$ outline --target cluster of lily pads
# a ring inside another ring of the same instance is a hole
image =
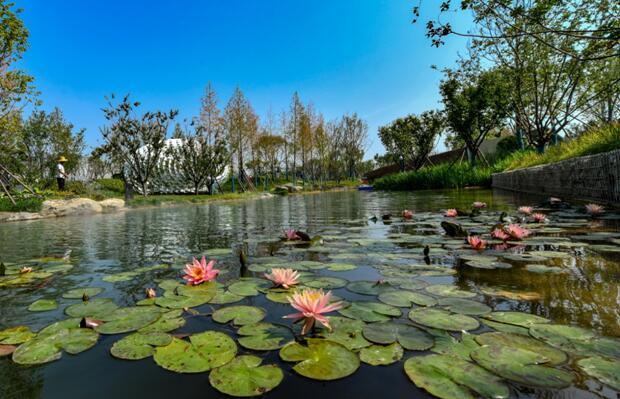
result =
[[[63,310],[68,317],[33,333],[26,325],[0,330],[0,356],[10,356],[19,365],[39,365],[60,359],[64,351],[73,356],[94,346],[101,335],[127,334],[114,343],[109,351],[115,358],[132,361],[150,358],[163,369],[178,373],[208,373],[211,386],[225,394],[242,397],[261,395],[276,388],[284,378],[283,365],[289,363],[298,375],[325,382],[351,376],[363,364],[380,367],[402,362],[404,372],[415,385],[440,398],[509,398],[512,384],[549,389],[567,388],[577,380],[576,370],[620,392],[620,341],[581,327],[557,324],[537,314],[493,309],[483,298],[498,297],[528,301],[527,296],[491,288],[479,292],[452,284],[428,282],[434,278],[458,274],[458,268],[499,269],[522,267],[531,273],[569,273],[560,266],[547,266],[548,261],[571,256],[568,251],[578,249],[620,253],[620,233],[597,232],[566,237],[549,236],[566,228],[585,227],[591,222],[574,209],[560,208],[520,209],[513,215],[485,212],[486,204],[474,203],[471,211],[448,209],[441,224],[435,215],[403,212],[401,221],[383,217],[384,223],[416,225],[417,230],[443,234],[393,233],[381,239],[365,238],[359,225],[346,228],[351,234],[342,236],[342,230],[325,230],[316,238],[295,230],[287,230],[274,256],[239,257],[246,275],[235,279],[222,279],[215,261],[195,260],[186,266],[181,277],[160,280],[157,287],[146,287],[145,298],[128,307],[120,307],[111,299],[102,297],[103,287],[82,287],[64,293],[63,298],[76,301]],[[40,259],[22,264],[5,264],[0,281],[0,289],[24,286],[69,271],[73,265],[54,259]],[[235,334],[213,329],[192,334],[176,333],[191,317],[208,317],[214,322],[234,328]],[[274,319],[265,308],[243,304],[244,299],[260,296],[295,313]],[[138,275],[169,269],[169,265],[154,265],[103,277],[103,281],[114,283],[127,281]],[[370,267],[382,277],[375,280],[348,280],[359,267]],[[35,301],[28,310],[44,311],[57,308],[53,299]],[[282,364],[262,364],[261,353],[278,351]],[[207,256],[232,256],[230,248],[208,251]],[[312,254],[315,260],[292,259],[299,254]],[[389,245],[390,251],[369,251]]]

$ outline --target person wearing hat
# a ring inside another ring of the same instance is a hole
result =
[[[58,160],[57,169],[57,178],[58,190],[60,191],[64,191],[65,187],[65,181],[68,176],[63,165],[67,160],[64,156],[60,156]]]

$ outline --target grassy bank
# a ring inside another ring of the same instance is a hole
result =
[[[264,193],[254,192],[247,192],[243,193],[225,193],[210,195],[151,195],[146,197],[140,196],[136,196],[126,204],[130,207],[136,207],[161,206],[181,204],[202,204],[211,202],[224,201],[243,200],[259,198]]]
[[[0,200],[0,212],[38,212],[42,209],[43,198],[29,197],[31,198],[15,198],[15,204],[12,203],[8,197],[2,197]]]

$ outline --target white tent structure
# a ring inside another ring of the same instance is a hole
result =
[[[167,139],[163,150],[158,161],[156,172],[148,183],[148,187],[149,193],[166,194],[193,194],[194,190],[193,185],[184,180],[177,168],[177,163],[173,157],[166,151],[170,148],[174,148],[185,144],[184,139]],[[229,175],[230,167],[226,166],[222,174],[215,178],[217,184],[221,183],[226,180]],[[141,155],[146,156],[149,149],[145,146],[138,150]],[[134,188],[141,193],[141,189],[140,184],[133,183]],[[205,184],[200,190],[202,192],[208,192],[208,185]]]

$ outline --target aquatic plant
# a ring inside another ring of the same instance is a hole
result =
[[[197,285],[205,282],[214,280],[220,272],[218,269],[213,269],[216,261],[212,260],[207,263],[205,257],[203,256],[200,262],[194,258],[192,264],[187,264],[184,270],[185,275],[182,277],[187,281],[188,285]]]
[[[542,223],[546,221],[547,219],[545,214],[539,213],[534,213],[532,216],[535,222],[540,223]]]
[[[520,240],[529,236],[531,233],[530,231],[522,227],[517,224],[510,224],[504,227],[504,231],[508,234],[514,239],[516,240]]]
[[[402,211],[402,217],[405,219],[412,219],[413,217],[413,211],[406,209]]]
[[[468,236],[467,240],[470,245],[473,249],[480,250],[484,249],[486,247],[487,243],[486,241],[477,236]]]
[[[292,241],[299,240],[300,238],[296,231],[293,229],[285,229],[284,232],[284,236],[283,238],[288,241]]]
[[[328,317],[324,316],[324,313],[331,312],[342,308],[342,302],[329,303],[332,296],[331,290],[324,294],[322,289],[317,290],[311,289],[306,289],[302,291],[295,293],[288,299],[291,306],[300,312],[284,316],[284,318],[288,318],[293,319],[295,323],[300,320],[304,321],[301,333],[303,336],[312,328],[317,321],[329,329],[331,329]]]
[[[265,273],[264,277],[270,280],[274,283],[274,287],[282,287],[287,289],[293,287],[299,283],[299,272],[289,268],[273,268],[269,274]]]
[[[491,232],[491,236],[494,238],[504,241],[508,240],[511,236],[503,230],[500,228],[496,228]]]
[[[488,207],[486,206],[488,205],[484,202],[476,201],[472,203],[472,207],[476,209],[480,209]]]
[[[458,216],[458,212],[457,209],[452,208],[447,210],[446,211],[444,215],[446,217],[454,217]]]
[[[585,209],[588,214],[593,217],[598,216],[604,213],[605,212],[604,208],[600,205],[592,203],[585,205]]]
[[[156,293],[155,289],[149,287],[145,289],[145,293],[147,298],[154,298],[156,297]]]
[[[31,273],[33,270],[33,268],[31,267],[22,267],[20,270],[20,274]]]
[[[530,215],[533,211],[533,207],[529,206],[521,206],[518,208],[518,212],[524,215]]]

